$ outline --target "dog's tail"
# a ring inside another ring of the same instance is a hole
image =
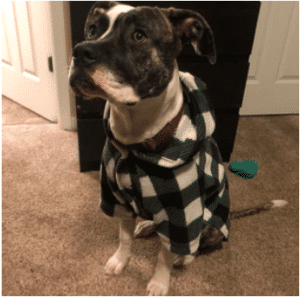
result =
[[[272,200],[272,201],[258,205],[258,206],[243,210],[235,211],[231,211],[230,214],[230,218],[233,219],[238,219],[247,216],[257,214],[264,211],[267,211],[273,208],[283,207],[289,202],[287,202],[283,200]]]

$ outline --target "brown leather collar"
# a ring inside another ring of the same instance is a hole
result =
[[[153,137],[145,140],[143,142],[134,144],[126,145],[117,140],[113,135],[111,131],[109,131],[112,138],[114,142],[123,149],[128,150],[126,151],[134,150],[154,153],[158,153],[164,149],[171,139],[178,125],[182,115],[184,108],[184,104],[183,104],[180,110],[176,116],[176,117],[172,119],[169,123],[167,123],[161,131]]]

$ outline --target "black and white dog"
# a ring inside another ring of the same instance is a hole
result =
[[[144,7],[136,8],[116,2],[99,1],[91,8],[85,27],[85,40],[74,48],[70,72],[70,84],[75,93],[86,99],[101,98],[107,100],[104,116],[104,127],[107,134],[107,140],[103,154],[101,170],[101,208],[107,215],[121,218],[120,223],[120,244],[118,250],[109,260],[105,267],[105,272],[109,274],[120,274],[128,262],[134,236],[147,235],[155,230],[160,237],[162,244],[154,274],[147,287],[148,295],[166,295],[169,289],[170,275],[173,264],[186,264],[190,262],[199,248],[214,245],[228,239],[230,218],[237,217],[284,205],[284,201],[274,201],[252,209],[234,214],[229,212],[229,194],[226,176],[217,145],[212,137],[215,126],[214,116],[206,99],[205,92],[205,85],[200,79],[179,71],[176,60],[184,44],[191,43],[197,54],[206,56],[213,65],[216,61],[216,52],[213,34],[205,19],[199,14],[189,10],[171,8],[167,9]],[[138,215],[146,220],[135,227],[135,219]]]

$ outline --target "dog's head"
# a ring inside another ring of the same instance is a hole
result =
[[[172,78],[176,60],[184,44],[191,43],[197,54],[207,56],[213,65],[216,60],[216,52],[213,34],[205,19],[199,14],[190,10],[170,8],[166,9],[143,7],[136,8],[116,2],[99,1],[93,5],[89,13],[84,29],[85,41],[77,45],[74,49],[70,72],[70,84],[75,93],[87,99],[98,98],[106,99],[115,104],[133,105],[144,99],[157,96],[165,90]]]

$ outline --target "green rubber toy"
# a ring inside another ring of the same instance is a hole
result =
[[[229,166],[229,170],[233,173],[245,179],[253,179],[256,174],[258,170],[258,166],[256,161],[250,160],[246,160],[242,161],[232,161]]]

